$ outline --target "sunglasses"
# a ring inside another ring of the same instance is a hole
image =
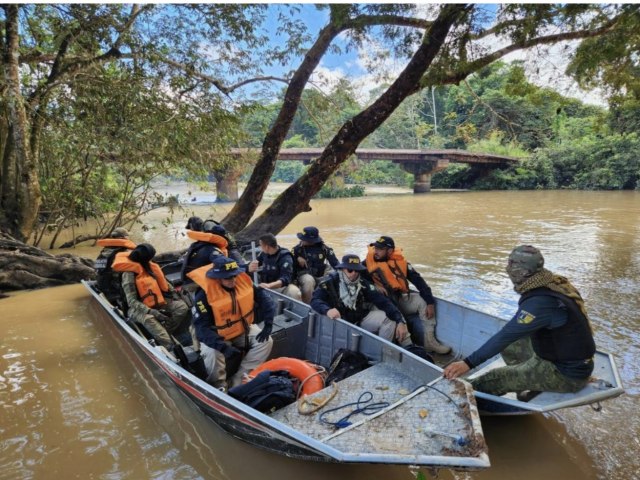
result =
[[[345,268],[346,272],[351,273],[352,273],[357,270],[351,269],[346,269]]]

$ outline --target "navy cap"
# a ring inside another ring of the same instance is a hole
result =
[[[302,232],[297,233],[297,237],[301,240],[313,243],[320,243],[324,240],[319,236],[319,229],[313,226],[309,226],[303,228]]]
[[[234,277],[243,272],[239,267],[236,261],[230,258],[221,255],[213,259],[213,267],[207,271],[206,276],[213,279],[224,279]]]
[[[193,216],[189,218],[185,228],[194,231],[202,231],[203,221],[200,217],[196,216]]]
[[[353,254],[348,254],[343,256],[341,262],[335,266],[335,269],[345,269],[359,271],[363,271],[367,269],[362,263],[360,259],[357,255]]]
[[[381,236],[373,243],[371,245],[378,248],[395,248],[395,244],[393,239],[391,237],[387,236]]]

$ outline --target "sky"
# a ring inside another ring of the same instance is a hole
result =
[[[544,52],[537,50],[525,52],[515,52],[505,57],[504,61],[523,60],[529,76],[530,81],[540,86],[551,86],[563,95],[578,98],[587,103],[605,106],[606,102],[601,92],[596,91],[588,92],[582,91],[574,81],[563,74],[569,59],[569,55],[578,43],[574,42],[568,50],[561,44]],[[341,78],[347,78],[357,85],[356,91],[360,93],[360,101],[365,102],[369,97],[369,92],[380,84],[380,80],[367,72],[366,64],[371,58],[371,54],[381,46],[375,42],[368,43],[358,50],[344,51],[345,37],[340,37],[335,42],[344,52],[340,54],[329,52],[324,56],[312,78],[313,87],[327,91]],[[300,8],[300,18],[308,28],[313,38],[328,21],[328,9],[318,10],[313,4],[297,4]],[[284,38],[275,34],[278,22],[276,8],[269,8],[266,25],[271,41],[283,42]],[[276,76],[284,76],[287,71],[297,67],[299,59],[284,67],[274,66],[265,69],[265,74]],[[392,58],[384,63],[385,70],[392,75],[398,73],[404,68],[405,60],[400,61]],[[483,8],[492,16],[498,8],[495,4],[484,4]],[[274,84],[274,89],[281,89],[283,84]]]

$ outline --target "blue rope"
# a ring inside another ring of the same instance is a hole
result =
[[[361,394],[356,402],[348,403],[323,412],[319,417],[319,422],[326,424],[331,425],[337,428],[344,428],[350,426],[353,422],[349,422],[349,418],[354,415],[361,413],[365,415],[371,415],[389,406],[389,402],[378,402],[370,403],[373,399],[373,395],[370,391],[366,391]],[[324,417],[328,414],[347,407],[352,407],[355,406],[356,408],[346,415],[337,421],[333,422],[325,419]]]

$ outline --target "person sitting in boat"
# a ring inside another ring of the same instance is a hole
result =
[[[366,271],[365,267],[358,256],[353,254],[348,254],[342,257],[342,261],[335,266],[336,271],[329,274],[319,285],[315,290],[311,302],[311,307],[316,311],[333,319],[341,318],[381,337],[391,342],[395,341],[402,346],[411,346],[412,344],[405,320],[401,313],[391,300],[377,290],[373,284],[361,276],[361,272]]]
[[[130,240],[128,231],[122,227],[118,227],[113,230],[108,238],[98,239],[97,245],[103,247],[94,264],[97,276],[97,285],[99,289],[112,304],[118,304],[121,296],[121,275],[113,271],[112,265],[117,253],[133,250],[137,245]]]
[[[223,237],[227,242],[227,256],[237,261],[240,266],[242,267],[246,265],[246,261],[240,252],[237,244],[233,235],[226,230],[224,226],[214,220],[208,219],[203,224],[203,230],[209,232],[215,233]]]
[[[464,374],[500,352],[507,366],[494,369],[470,381],[475,390],[499,396],[509,392],[517,392],[520,399],[527,400],[540,391],[575,392],[583,388],[588,382],[594,367],[593,359],[596,349],[590,324],[582,297],[578,291],[567,279],[544,268],[544,259],[539,249],[529,245],[520,245],[511,252],[506,269],[516,292],[521,295],[517,312],[505,326],[477,350],[463,360],[452,363],[444,369],[444,377],[451,379]]]
[[[435,313],[435,300],[429,286],[422,277],[405,258],[400,248],[396,248],[394,240],[388,236],[381,236],[377,241],[369,245],[365,265],[370,276],[377,288],[391,299],[397,306],[407,320],[412,339],[417,345],[424,346],[426,350],[440,354],[446,354],[450,352],[450,347],[442,344],[437,340],[435,333],[436,324]],[[418,288],[418,292],[410,291],[409,282]]]
[[[270,336],[275,312],[275,305],[269,296],[262,288],[254,286],[251,279],[240,267],[235,260],[221,255],[213,259],[212,266],[204,266],[187,274],[199,287],[195,294],[194,303],[192,310],[194,327],[208,374],[207,382],[226,391],[228,387],[234,387],[241,383],[243,375],[251,371],[266,360],[272,349],[273,341]],[[227,383],[226,360],[241,354],[245,354],[239,368]],[[262,329],[257,326],[257,311],[264,324]]]
[[[301,291],[302,301],[305,303],[310,304],[313,292],[319,281],[325,274],[327,263],[334,269],[339,262],[332,248],[327,246],[319,235],[319,230],[313,226],[309,226],[304,228],[302,232],[296,233],[300,241],[292,250],[292,255],[294,260],[293,267],[294,277]]]
[[[259,285],[263,288],[270,289],[288,296],[297,300],[301,300],[301,293],[298,287],[292,284],[293,272],[293,259],[289,250],[278,245],[276,237],[270,233],[262,235],[259,239],[259,244],[261,251],[257,258],[248,264],[248,273],[258,272]]]
[[[159,265],[152,261],[156,252],[153,246],[144,242],[129,252],[122,252],[117,254],[112,267],[114,271],[123,273],[121,283],[127,307],[127,315],[131,321],[141,324],[151,335],[156,343],[170,350],[175,343],[170,336],[175,335],[185,344],[190,344],[191,338],[188,332],[190,321],[189,309],[185,302],[179,299],[171,284],[167,281]]]
[[[195,241],[190,245],[187,251],[182,258],[181,277],[182,284],[189,282],[188,273],[198,268],[211,264],[211,258],[217,255],[228,256],[228,242],[224,235],[226,234],[226,230],[220,225],[211,220],[207,220],[203,225],[201,231],[187,230],[187,236]]]

